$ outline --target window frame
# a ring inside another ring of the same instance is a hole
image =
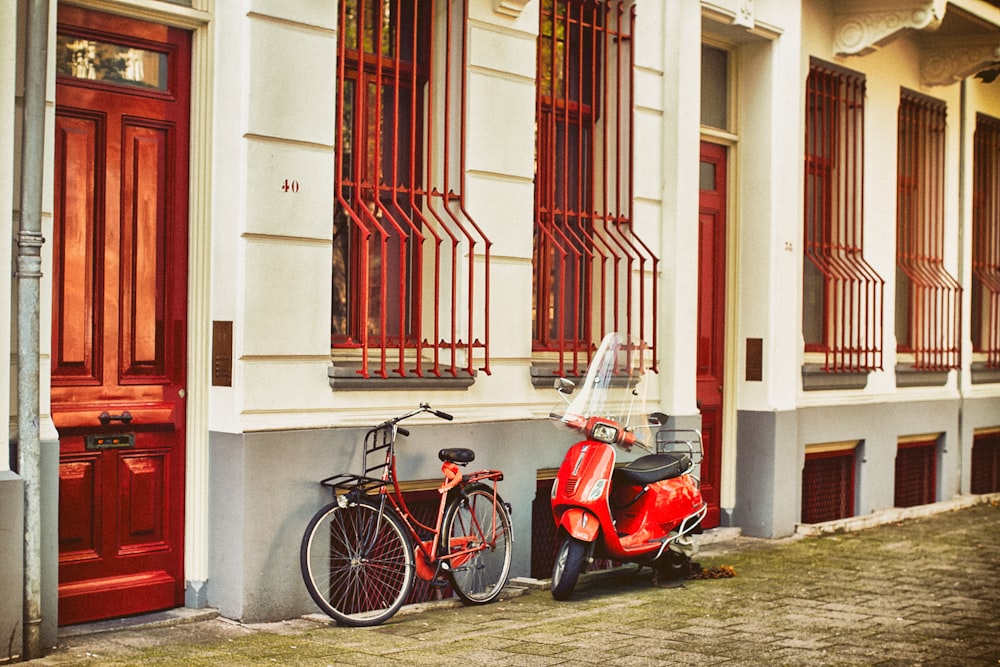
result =
[[[971,333],[974,357],[981,359],[984,367],[990,369],[1000,368],[1000,120],[978,112],[974,137],[972,246],[973,250],[972,270]]]
[[[864,373],[883,369],[882,343],[884,280],[864,258],[864,155],[865,79],[863,74],[812,58],[806,84],[804,189],[802,329],[806,353],[816,352],[824,354],[823,372]]]
[[[536,132],[532,307],[532,349],[535,361],[545,368],[540,375],[579,375],[585,372],[590,356],[605,333],[615,331],[635,335],[655,352],[657,329],[656,303],[658,259],[634,228],[633,193],[634,60],[635,6],[632,0],[544,0],[539,4],[540,20],[537,55]]]
[[[463,0],[340,0],[338,22],[337,82],[331,321],[331,385],[352,389],[352,380],[392,380],[473,378],[479,370],[489,373],[489,264],[492,245],[465,206],[466,35],[468,27]],[[362,382],[356,387],[369,388],[372,382]]]
[[[914,369],[921,371],[940,371],[959,368],[961,360],[961,285],[944,267],[945,217],[946,103],[912,91],[903,89],[900,96],[897,136],[897,179],[896,326],[897,352],[912,357]]]

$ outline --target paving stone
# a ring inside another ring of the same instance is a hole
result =
[[[524,665],[784,665],[951,665],[995,667],[1000,663],[1000,506],[985,502],[962,509],[849,533],[778,540],[735,537],[711,545],[698,557],[704,566],[731,565],[738,575],[729,579],[688,581],[682,588],[660,589],[651,585],[651,571],[631,568],[599,576],[583,575],[571,601],[557,603],[545,589],[533,589],[490,605],[465,607],[452,602],[407,610],[378,628],[345,628],[311,617],[276,623],[245,625],[218,617],[175,614],[175,622],[164,625],[161,617],[150,625],[80,627],[63,630],[59,647],[29,665],[48,667],[79,665],[312,665]]]

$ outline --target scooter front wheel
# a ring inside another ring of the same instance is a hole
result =
[[[553,597],[557,600],[566,600],[571,596],[579,575],[583,570],[585,564],[588,547],[587,543],[567,535],[561,543],[557,554],[551,580],[551,590]]]

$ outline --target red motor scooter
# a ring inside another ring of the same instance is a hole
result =
[[[568,449],[552,488],[552,507],[560,541],[551,581],[552,596],[560,600],[569,598],[586,564],[597,557],[652,566],[658,584],[669,585],[688,576],[695,545],[690,535],[699,532],[708,507],[702,497],[697,479],[692,473],[702,457],[701,438],[697,431],[665,429],[666,414],[645,412],[644,397],[650,382],[650,349],[615,333],[606,335],[589,366],[585,380],[573,400],[551,413],[550,417],[583,434],[584,439]],[[616,448],[629,452],[635,445],[650,453],[618,466]],[[574,393],[575,384],[561,377],[555,387],[564,394]]]

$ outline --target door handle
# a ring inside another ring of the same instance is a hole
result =
[[[106,426],[113,421],[119,421],[126,425],[127,425],[132,421],[133,417],[130,412],[126,410],[121,415],[110,415],[107,411],[103,411],[98,417],[101,424]]]

